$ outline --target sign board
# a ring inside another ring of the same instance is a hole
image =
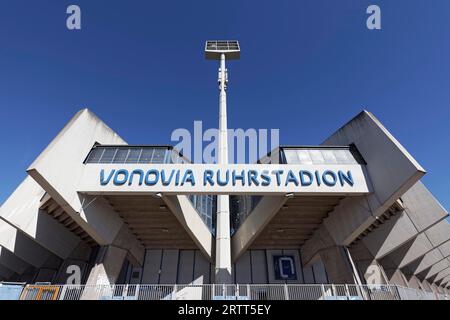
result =
[[[199,193],[208,194],[308,194],[365,194],[371,191],[367,181],[364,166],[358,165],[297,165],[231,164],[227,165],[207,164],[86,164],[78,191],[93,194],[138,193],[193,194]]]
[[[273,255],[275,279],[278,280],[296,280],[297,276],[294,257],[292,256],[275,255],[274,257]]]

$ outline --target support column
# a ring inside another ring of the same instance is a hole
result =
[[[331,236],[326,227],[317,229],[313,236],[301,249],[301,254],[304,267],[308,267],[314,264],[317,259],[321,259],[325,267],[328,277],[329,283],[334,284],[356,284],[361,281],[356,280],[360,277],[355,274],[349,257],[346,252],[347,248],[344,246],[337,244]]]
[[[318,253],[325,267],[327,274],[329,282],[333,284],[353,284],[357,283],[351,264],[343,246],[334,246],[322,250]]]
[[[432,292],[432,290],[429,282],[425,279],[421,282],[421,284],[422,288],[426,291]]]
[[[76,249],[70,254],[68,258],[64,260],[60,267],[57,275],[55,279],[55,284],[82,284],[83,277],[87,271],[90,257],[93,251],[85,244],[82,241]],[[79,274],[75,274],[79,271]]]
[[[107,246],[101,247],[98,253],[95,265],[91,270],[86,285],[104,285],[115,284],[118,278],[124,262],[127,255],[127,251],[123,249],[111,245]]]
[[[321,260],[325,268],[328,278],[329,284],[358,284],[359,277],[355,274],[351,263],[347,255],[345,247],[335,245],[320,250],[315,254],[314,258],[305,264],[304,263],[304,268],[311,266],[318,260]]]
[[[231,254],[230,231],[229,195],[217,195],[216,238],[216,254],[215,277],[215,282],[219,284],[232,283],[231,268]],[[220,84],[220,100],[219,123],[218,160],[218,164],[228,164],[228,149],[226,99],[226,89],[227,77],[225,63],[225,54],[222,54],[220,64],[220,74],[219,78]]]
[[[398,265],[389,259],[389,257],[385,257],[379,261],[383,268],[386,276],[390,284],[408,287],[408,282],[405,276],[399,268],[398,270]]]
[[[384,272],[383,268],[370,252],[364,245],[364,244],[361,240],[359,243],[353,246],[349,250],[352,258],[355,263],[360,276],[363,278],[365,283],[370,284],[388,284],[387,278]]]

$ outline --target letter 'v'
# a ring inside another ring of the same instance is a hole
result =
[[[110,173],[108,177],[105,182],[105,176],[104,169],[102,169],[100,173],[100,182],[102,186],[103,186],[107,185],[110,181],[115,172],[115,169],[113,169]]]

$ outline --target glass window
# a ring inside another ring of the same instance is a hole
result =
[[[287,163],[299,163],[299,159],[297,154],[297,150],[285,150],[284,152],[285,158]]]
[[[118,148],[114,158],[113,161],[113,163],[125,163],[125,161],[127,157],[129,150],[128,148]]]
[[[322,154],[321,150],[309,150],[309,153],[312,160],[314,164],[324,164],[325,162],[325,160]]]
[[[334,154],[334,150],[321,150],[323,156],[325,160],[325,163],[330,164],[334,164],[338,163],[336,158]]]
[[[123,146],[111,147],[113,146],[104,147],[98,146],[91,150],[86,160],[86,163],[130,163],[134,164],[139,163],[148,164],[153,163],[157,164],[168,163],[187,163],[190,162],[178,155],[179,154],[168,147],[129,147]],[[168,157],[170,154],[172,157]]]
[[[101,163],[111,163],[115,154],[117,149],[115,148],[105,148],[105,149],[102,156],[100,161],[98,162]]]
[[[165,159],[166,151],[166,149],[158,148],[159,149],[154,149],[153,160],[152,158],[152,163],[156,163],[156,164],[160,163],[164,163]]]
[[[309,150],[298,150],[297,153],[298,156],[300,161],[298,162],[301,164],[313,164],[313,162],[308,151]]]
[[[334,154],[338,162],[338,163],[347,164],[355,164],[357,163],[353,157],[353,156],[349,150],[335,150]]]
[[[140,148],[131,148],[127,158],[126,161],[126,163],[138,163],[142,149]]]
[[[104,148],[97,148],[99,147],[92,149],[86,161],[88,163],[98,163],[104,151]]]
[[[155,150],[156,149],[150,148],[146,148],[142,150],[141,156],[139,162],[140,163],[149,164],[147,163],[152,163],[152,157]]]

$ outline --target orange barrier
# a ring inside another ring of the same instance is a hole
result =
[[[60,288],[60,286],[44,285],[27,285],[24,289],[21,295],[20,300],[57,300]]]

